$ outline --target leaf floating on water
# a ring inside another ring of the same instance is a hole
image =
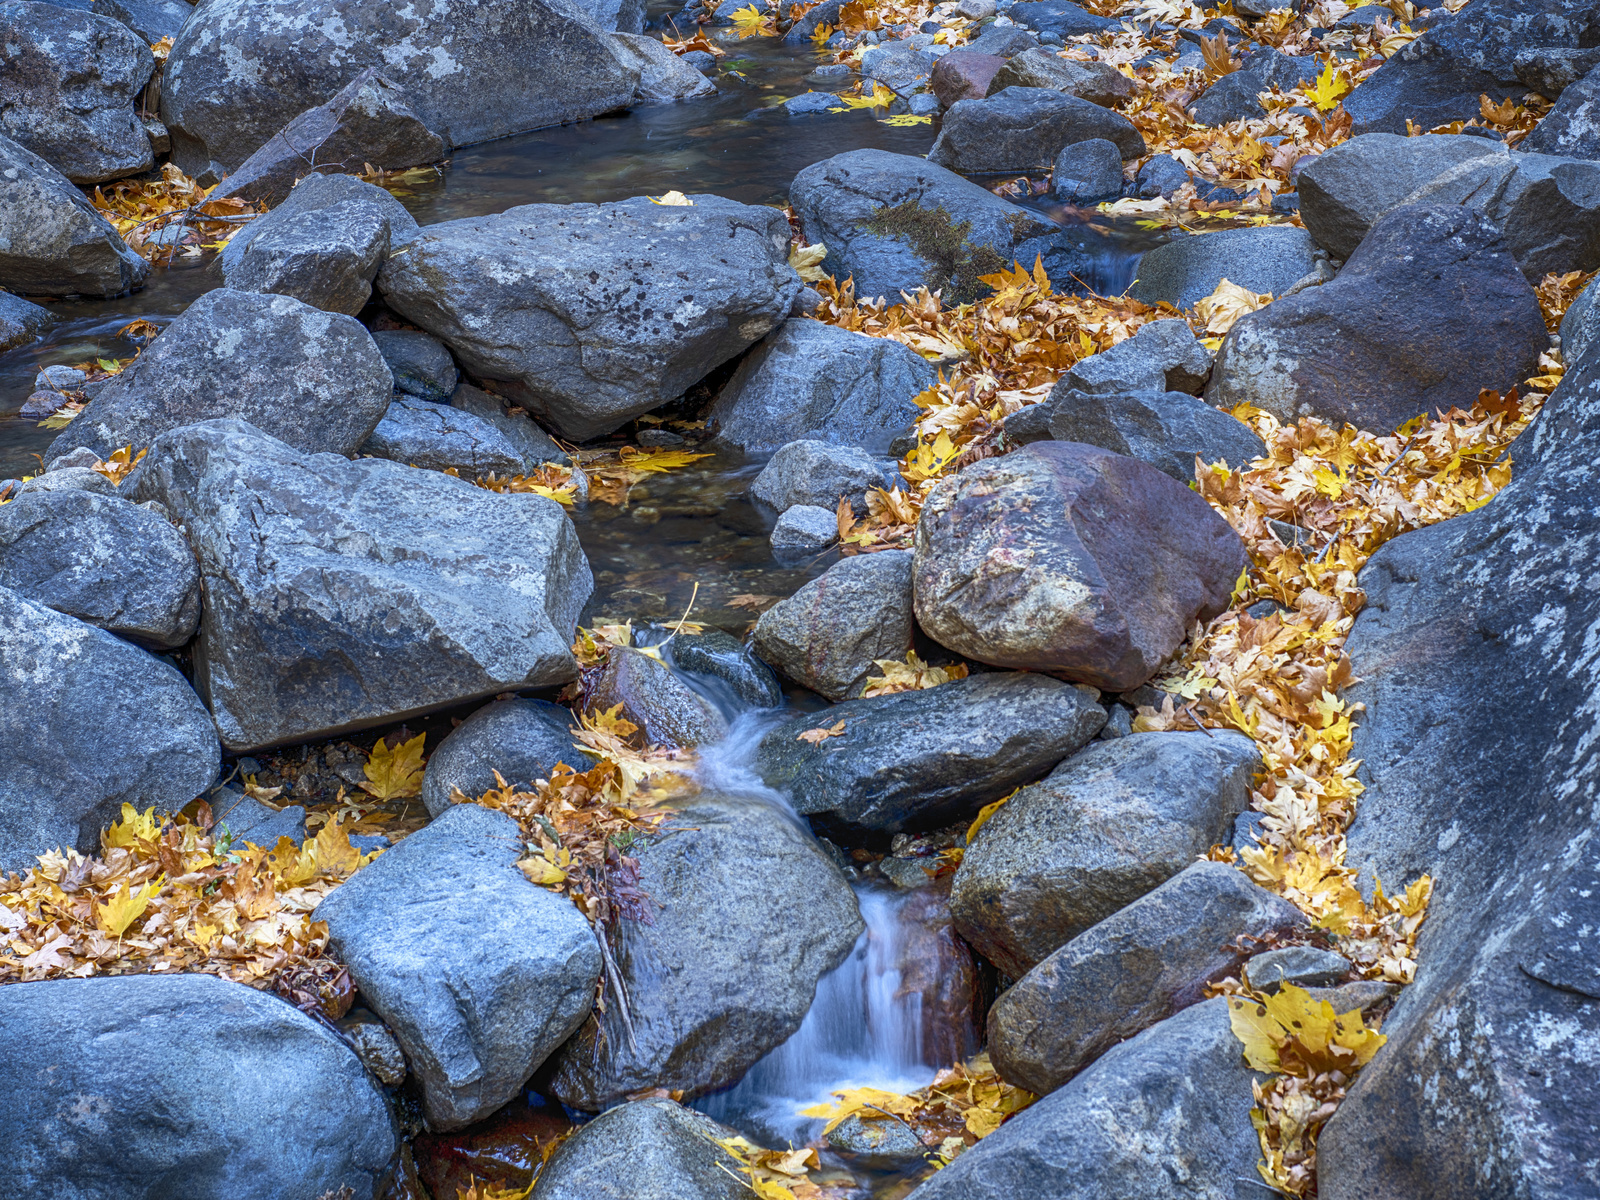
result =
[[[928,115],[898,114],[884,119],[879,123],[893,127],[910,127],[925,124],[931,124],[933,118]]]
[[[742,608],[757,612],[763,611],[777,602],[780,598],[772,595],[743,593],[736,595],[728,601],[726,607],[731,608]]]

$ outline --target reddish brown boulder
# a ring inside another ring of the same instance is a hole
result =
[[[978,1048],[977,1008],[979,1000],[979,983],[972,951],[955,931],[949,905],[950,880],[948,876],[935,885],[913,891],[900,915],[902,940],[895,968],[900,972],[902,994],[921,994],[921,1048],[924,1062],[946,1065],[964,1061]]]
[[[915,615],[924,632],[963,656],[1001,667],[1045,671],[1111,691],[1127,691],[1147,681],[1182,643],[1191,624],[1222,612],[1248,559],[1240,539],[1198,494],[1148,464],[1076,442],[1035,442],[1010,455],[982,460],[937,485],[924,505],[916,536],[913,574]]]
[[[928,86],[943,107],[947,108],[960,100],[982,98],[986,96],[989,84],[1000,69],[1006,65],[1006,58],[969,50],[954,50],[940,59],[930,73]]]

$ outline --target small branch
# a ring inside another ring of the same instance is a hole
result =
[[[637,1056],[639,1051],[626,994],[619,971],[612,956],[604,933],[600,926],[596,924],[594,931],[602,953],[603,962],[608,979],[615,992],[618,1003],[618,1012],[628,1036],[630,1047]]]
[[[1199,730],[1209,738],[1213,737],[1208,728],[1203,725],[1193,708],[1192,704],[1186,703],[1183,707],[1186,713],[1194,723]]]

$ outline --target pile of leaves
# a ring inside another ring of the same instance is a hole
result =
[[[131,247],[148,261],[169,263],[179,254],[186,258],[201,258],[206,250],[218,250],[241,227],[265,211],[264,206],[232,197],[209,200],[213,188],[203,188],[174,164],[164,164],[157,179],[124,180],[96,187],[90,201]]]

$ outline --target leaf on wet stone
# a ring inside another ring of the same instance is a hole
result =
[[[816,746],[830,738],[843,736],[846,731],[846,724],[844,720],[840,720],[830,727],[820,727],[803,731],[797,735],[797,740]]]

